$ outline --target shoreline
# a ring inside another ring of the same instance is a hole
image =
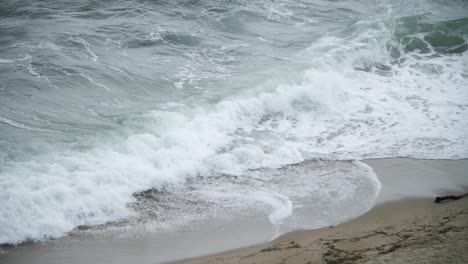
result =
[[[347,222],[334,226],[311,230],[298,230],[285,234],[270,242],[211,255],[171,262],[166,262],[173,264],[230,263],[319,263],[333,264],[338,263],[379,263],[391,260],[392,263],[466,263],[468,259],[468,253],[465,249],[468,245],[468,197],[453,201],[449,201],[437,204],[428,198],[416,198],[390,202],[376,206],[363,215]]]
[[[367,159],[362,161],[373,169],[382,184],[382,190],[374,205],[369,211],[358,217],[331,227],[308,230],[296,230],[282,235],[272,241],[213,254],[169,262],[173,264],[222,263],[244,263],[290,263],[283,261],[290,253],[307,257],[311,248],[304,248],[298,241],[312,243],[314,239],[324,241],[328,236],[332,237],[341,233],[347,236],[354,235],[347,229],[360,230],[353,239],[359,238],[359,232],[367,234],[371,231],[365,229],[372,227],[375,231],[379,226],[368,225],[374,220],[391,228],[406,226],[406,222],[424,217],[428,221],[439,221],[441,217],[449,217],[443,209],[447,207],[448,212],[460,207],[466,208],[463,215],[466,238],[465,245],[468,246],[468,197],[455,201],[450,201],[434,204],[434,197],[441,195],[468,193],[465,173],[468,163],[468,159],[452,160],[426,160],[407,158],[385,158],[383,159]],[[317,256],[326,252],[320,252],[321,245],[315,245],[311,263],[354,263],[361,259],[347,260],[343,259],[336,262],[331,261],[331,257],[326,261]],[[369,236],[375,242],[383,242],[385,237],[378,238]],[[468,262],[468,255],[465,255],[462,263]],[[302,262],[298,258],[295,263],[309,263],[308,261]],[[394,212],[398,216],[394,217],[387,212]],[[436,219],[431,218],[432,214],[437,214]],[[385,229],[376,234],[386,233]],[[398,217],[403,211],[402,218]],[[432,197],[430,198],[416,198],[418,197]],[[423,260],[414,260],[421,263]],[[269,255],[275,256],[269,259]]]
[[[346,230],[346,226],[353,226],[352,230],[363,230],[371,226],[368,221],[361,221],[372,215],[381,223],[393,224],[387,221],[396,219],[388,211],[400,216],[402,211],[407,218],[422,218],[433,219],[433,214],[438,218],[448,216],[439,208],[461,207],[468,208],[468,197],[452,202],[434,204],[433,199],[438,196],[468,192],[468,180],[466,172],[468,168],[468,159],[458,160],[422,160],[406,158],[368,159],[362,161],[373,169],[382,184],[382,189],[372,209],[357,218],[346,220],[332,228],[326,228],[307,230],[296,230],[282,235],[272,241],[267,238],[272,231],[267,219],[247,219],[243,222],[233,221],[214,229],[210,225],[202,230],[190,229],[165,235],[164,240],[160,235],[156,236],[140,234],[121,237],[117,234],[106,237],[69,236],[60,239],[15,246],[0,254],[0,262],[14,264],[34,262],[40,264],[76,264],[86,262],[111,262],[119,264],[125,264],[137,261],[141,263],[244,263],[240,260],[232,261],[236,257],[245,257],[246,263],[276,263],[275,260],[288,257],[291,252],[299,256],[303,255],[307,259],[314,259],[313,263],[321,263],[317,256],[324,245],[314,249],[307,246],[316,240],[327,241],[338,235],[335,231],[340,230],[349,237],[353,236]],[[379,237],[369,236],[374,242],[387,241],[384,236]],[[261,258],[250,262],[252,255]],[[398,230],[401,224],[393,223]],[[468,224],[468,218],[464,219],[464,224]],[[298,259],[291,263],[302,263]],[[275,256],[272,260],[267,257]],[[465,248],[468,241],[464,241]],[[242,230],[242,235],[237,231]],[[383,230],[380,234],[389,230]]]

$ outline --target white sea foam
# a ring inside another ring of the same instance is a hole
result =
[[[143,116],[145,132],[136,133],[125,139],[114,139],[115,144],[98,146],[94,150],[82,153],[74,151],[46,155],[33,161],[10,165],[1,175],[0,190],[1,206],[0,223],[2,233],[0,243],[16,243],[29,239],[60,236],[79,225],[91,225],[128,217],[133,213],[126,205],[133,201],[132,193],[152,187],[158,188],[168,184],[182,184],[189,176],[222,174],[243,175],[247,170],[268,167],[278,168],[284,165],[316,158],[339,159],[351,159],[367,157],[410,156],[425,158],[458,158],[467,156],[467,112],[462,107],[466,101],[461,87],[466,81],[457,74],[459,61],[447,67],[448,72],[435,76],[419,75],[404,67],[396,66],[389,77],[368,72],[349,69],[344,72],[311,69],[305,73],[303,81],[294,85],[279,85],[275,91],[223,101],[209,108],[199,108],[187,113],[179,112],[151,111]],[[291,214],[291,203],[285,194],[252,197],[279,208],[270,213],[271,223],[278,223]],[[321,186],[313,191],[323,194],[330,191],[329,187]],[[355,191],[344,188],[338,192],[346,197]],[[139,120],[128,120],[126,125],[130,127]],[[292,186],[281,191],[292,192],[296,187]]]
[[[71,40],[78,42],[83,45],[90,58],[96,63],[99,57],[93,52],[91,48],[91,44],[84,39],[79,37]]]
[[[12,120],[7,118],[3,117],[0,116],[0,122],[4,123],[17,128],[25,129],[35,131],[47,132],[54,133],[62,133],[59,131],[34,127],[29,126]]]
[[[322,170],[282,171],[282,166],[316,159],[339,160],[403,156],[422,158],[468,158],[468,108],[467,53],[447,54],[408,52],[396,44],[402,55],[396,59],[389,54],[387,45],[391,45],[392,33],[382,21],[356,22],[355,32],[346,38],[323,36],[297,57],[311,61],[310,66],[295,83],[280,82],[236,95],[211,105],[202,105],[195,107],[168,105],[169,110],[155,110],[124,118],[121,135],[103,135],[92,149],[81,150],[72,148],[44,154],[29,161],[7,162],[0,175],[0,243],[19,243],[27,239],[41,239],[49,237],[60,237],[80,225],[93,225],[131,217],[136,213],[129,205],[135,202],[134,193],[152,188],[161,189],[171,186],[182,186],[198,177],[218,177],[223,180],[215,187],[210,180],[196,190],[197,196],[214,203],[226,197],[237,206],[262,204],[272,224],[282,224],[295,216],[295,211],[310,210],[324,213],[313,223],[295,219],[297,227],[318,227],[338,221],[344,216],[354,216],[371,207],[381,186],[372,170],[357,162],[342,171],[339,164],[327,165]],[[190,71],[181,71],[179,88],[191,81],[199,82]],[[87,75],[64,71],[65,75],[80,75],[91,83],[109,90],[107,86],[96,82]],[[89,43],[79,40],[92,60],[96,62],[98,57],[91,49]],[[308,208],[310,199],[322,201],[327,207]],[[246,184],[230,184],[235,177],[245,180]],[[274,11],[280,18],[287,13]],[[353,202],[361,207],[355,208],[348,206]],[[40,75],[29,66],[32,75]],[[19,124],[7,121],[11,126]]]
[[[14,60],[4,59],[0,59],[0,64],[9,64],[15,62]]]
[[[306,101],[313,107],[317,96],[329,96],[327,92],[318,93],[306,91],[303,84],[294,86],[280,87],[274,92],[263,93],[255,97],[242,98],[225,101],[209,109],[198,109],[189,113],[153,111],[144,116],[146,132],[135,134],[112,146],[104,145],[84,153],[73,151],[54,155],[47,155],[34,161],[15,164],[2,173],[1,190],[2,212],[0,221],[4,234],[0,243],[12,242],[16,243],[28,238],[57,237],[79,225],[91,225],[131,216],[131,211],[126,205],[133,200],[132,193],[152,187],[158,188],[168,184],[181,184],[190,176],[223,174],[241,175],[250,169],[265,167],[279,167],[285,164],[300,162],[305,159],[308,146],[301,142],[296,131],[303,132],[307,116],[301,117],[310,113],[308,109],[296,108]],[[279,208],[270,213],[271,222],[277,223],[290,214],[290,203],[274,199],[261,198],[263,202]],[[316,103],[318,112],[327,113],[328,109]],[[327,192],[328,188],[323,188],[317,192]],[[328,102],[320,98],[319,103]],[[132,126],[131,120],[126,125]],[[345,194],[346,190],[339,193]]]

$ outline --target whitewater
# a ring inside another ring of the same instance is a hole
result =
[[[153,233],[191,226],[211,218],[232,219],[261,214],[282,233],[286,230],[329,226],[360,215],[373,206],[381,188],[379,180],[371,168],[357,160],[373,158],[404,157],[431,159],[468,159],[468,1],[337,1],[181,1],[4,1],[0,10],[0,244],[16,244],[62,237],[82,226],[108,226],[114,233],[137,229]],[[307,219],[303,215],[314,215],[314,219]]]

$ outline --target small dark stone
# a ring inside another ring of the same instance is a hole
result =
[[[454,195],[444,196],[436,197],[434,201],[435,203],[439,203],[446,200],[457,200],[462,198],[466,196],[468,196],[468,193],[464,193],[466,194],[458,195]]]

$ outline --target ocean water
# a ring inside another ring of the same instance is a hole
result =
[[[356,160],[368,158],[403,157],[434,159],[468,159],[468,2],[460,0],[370,1],[281,0],[237,1],[182,0],[162,1],[45,1],[7,0],[0,3],[0,244],[11,244],[62,237],[70,232],[96,226],[124,232],[135,228],[154,233],[188,227],[212,218],[231,219],[261,214],[279,229],[314,228],[330,225],[361,214],[373,205],[380,191],[380,182],[371,168]],[[302,215],[315,215],[311,220]]]

